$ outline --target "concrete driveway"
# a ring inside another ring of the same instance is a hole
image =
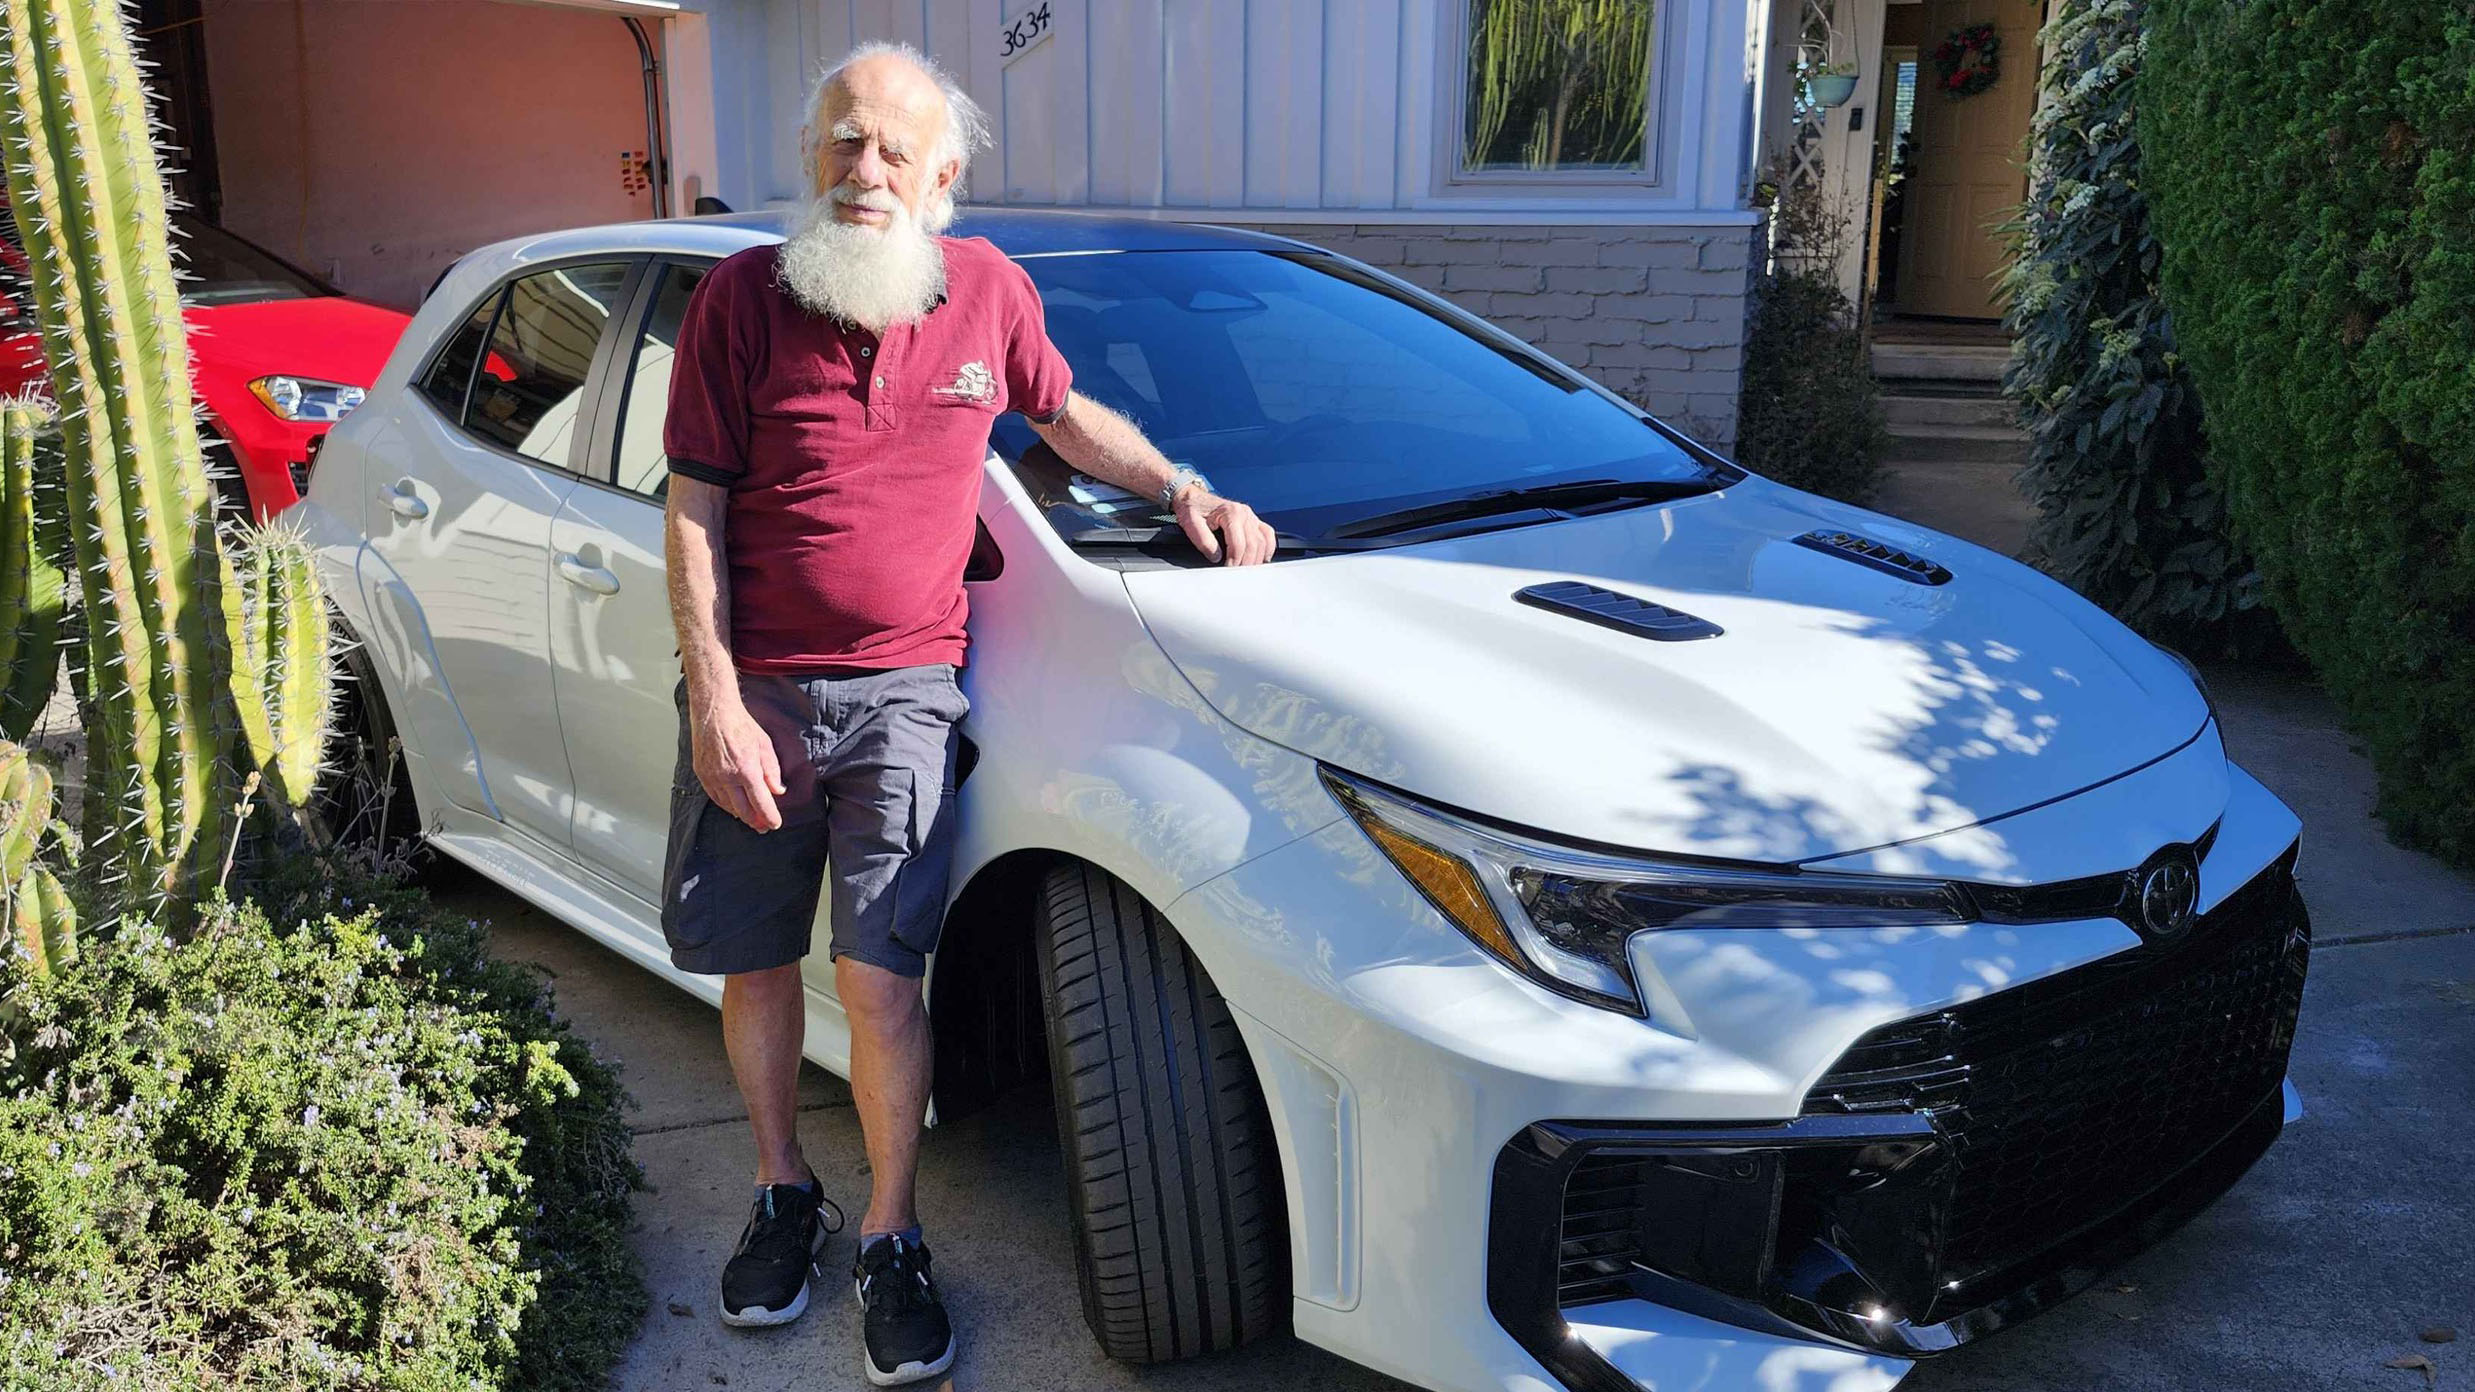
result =
[[[2024,1326],[1924,1365],[1902,1385],[1917,1392],[2251,1389],[2475,1389],[2475,1004],[2475,882],[2387,844],[2372,816],[2370,774],[2314,688],[2288,677],[2225,670],[2212,675],[2235,755],[2301,813],[2308,829],[2302,876],[2319,935],[2293,1068],[2308,1114],[2228,1197],[2182,1231],[2079,1299]],[[712,1313],[716,1276],[744,1218],[753,1159],[712,1011],[475,878],[443,869],[437,889],[446,902],[492,924],[499,952],[552,972],[561,1009],[608,1055],[621,1061],[638,1103],[636,1152],[654,1188],[637,1199],[637,1237],[653,1299],[644,1327],[610,1382],[625,1392],[862,1390],[853,1307],[828,1297],[799,1324],[769,1332],[728,1331]],[[1081,1324],[1047,1098],[1033,1093],[928,1136],[921,1202],[964,1344],[953,1385],[969,1389],[1401,1389],[1403,1385],[1286,1338],[1195,1364],[1142,1370],[1102,1360]],[[866,1192],[856,1124],[845,1085],[811,1069],[804,1085],[803,1138],[831,1194],[851,1205]],[[2404,1356],[2428,1358],[2433,1372],[2383,1366]],[[2421,1332],[2454,1328],[2458,1343],[2422,1343]],[[838,1240],[828,1264],[847,1265],[849,1246]]]

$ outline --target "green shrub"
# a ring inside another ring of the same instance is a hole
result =
[[[2165,259],[2164,285],[2208,415],[2212,461],[2240,538],[2256,555],[2272,607],[2344,709],[2381,775],[2380,811],[2400,838],[2475,865],[2475,416],[2475,13],[2464,3],[2335,5],[2312,0],[2151,0],[2149,57],[2140,78],[2141,136]]]
[[[0,1066],[0,1388],[582,1389],[594,1387],[636,1328],[645,1297],[625,1235],[629,1191],[637,1181],[614,1074],[551,1017],[535,977],[485,957],[479,928],[436,912],[412,890],[295,870],[260,908],[213,905],[187,942],[138,921],[89,940],[80,966],[46,979],[12,978]]]
[[[1780,483],[1848,501],[1863,502],[1877,485],[1880,459],[1889,442],[1884,416],[1854,308],[1840,289],[1836,268],[1849,229],[1845,210],[1827,207],[1818,193],[1788,183],[1773,207],[1772,262],[1756,286],[1746,331],[1736,450],[1737,462]]]
[[[2006,273],[2006,324],[2014,340],[2003,388],[2016,401],[2030,444],[2022,480],[2038,508],[2030,542],[2041,566],[2145,634],[2182,647],[2224,654],[2255,650],[2269,634],[2254,567],[2231,540],[2223,497],[2206,475],[2200,405],[2157,288],[2161,250],[2152,230],[2135,121],[2135,78],[2143,59],[2143,0],[2070,0],[2045,35],[2052,56],[2041,71],[2044,100],[2031,128],[2028,196],[2015,228],[2015,255]]]

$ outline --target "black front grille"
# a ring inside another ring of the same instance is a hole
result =
[[[1807,1095],[1806,1115],[1926,1111],[1946,1138],[1957,1167],[1939,1263],[1945,1306],[1963,1304],[2012,1269],[2134,1203],[2233,1130],[2284,1076],[2308,959],[2308,928],[2289,908],[2293,894],[2291,852],[2207,915],[2178,944],[2153,944],[1943,1011],[1877,1029],[1857,1042]]]

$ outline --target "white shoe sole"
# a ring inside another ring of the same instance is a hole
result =
[[[949,1334],[948,1345],[934,1360],[904,1362],[891,1371],[880,1369],[863,1347],[863,1364],[866,1375],[873,1385],[881,1387],[905,1385],[935,1377],[949,1370],[956,1355],[956,1343]],[[858,1283],[853,1282],[854,1302],[864,1304]]]

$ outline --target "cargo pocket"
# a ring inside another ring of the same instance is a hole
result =
[[[662,878],[660,919],[667,945],[677,954],[706,946],[714,939],[721,916],[700,900],[700,895],[709,898],[719,886],[706,883],[706,868],[697,852],[710,817],[720,814],[693,773],[674,783],[670,796],[668,836]]]
[[[896,877],[893,937],[903,946],[924,956],[934,952],[940,934],[952,867],[955,837],[955,799],[948,779],[914,768],[903,773],[908,786],[907,837],[909,853]]]

